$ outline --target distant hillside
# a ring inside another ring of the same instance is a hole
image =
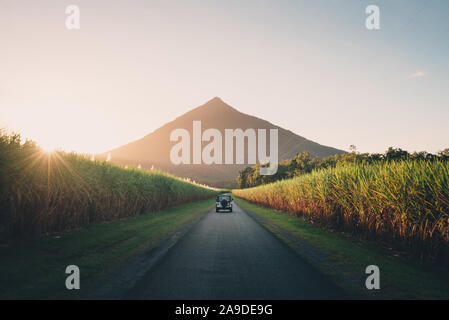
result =
[[[106,158],[110,153],[112,162],[124,165],[140,165],[145,168],[155,168],[167,171],[177,176],[190,178],[196,181],[216,186],[229,187],[236,186],[235,182],[239,171],[248,165],[208,165],[202,164],[192,165],[173,165],[170,160],[170,150],[178,142],[170,142],[170,134],[174,129],[183,128],[189,131],[192,138],[192,122],[200,119],[203,131],[209,128],[219,129],[224,138],[224,129],[233,129],[240,128],[244,130],[249,128],[258,129],[278,129],[279,140],[278,144],[279,161],[292,158],[299,152],[308,151],[312,157],[323,157],[331,155],[344,153],[344,151],[316,143],[262,119],[242,113],[225,103],[221,99],[216,97],[204,104],[188,112],[163,126],[139,140],[133,142],[98,156],[98,158]],[[209,143],[203,142],[203,147]]]

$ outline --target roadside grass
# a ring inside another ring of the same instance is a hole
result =
[[[45,236],[32,240],[19,240],[0,245],[0,299],[78,299],[113,270],[126,262],[134,256],[151,248],[161,239],[174,232],[183,225],[198,218],[213,207],[210,199],[170,208],[158,212],[145,214],[120,221],[91,224],[84,229],[56,235]],[[66,276],[65,271],[67,266],[72,264],[80,267],[80,290],[66,290],[65,285]]]
[[[286,213],[256,205],[236,197],[235,201],[242,208],[260,216],[276,226],[308,242],[341,264],[350,266],[355,278],[362,279],[355,289],[351,284],[341,282],[342,278],[337,275],[333,274],[332,265],[314,265],[320,270],[331,277],[341,287],[351,291],[356,299],[361,292],[366,291],[364,280],[367,276],[364,269],[369,265],[379,265],[381,289],[388,292],[385,296],[381,294],[377,297],[389,297],[415,299],[449,299],[449,277],[447,269],[435,265],[425,264],[410,258],[403,257],[394,252],[382,247],[376,246],[375,242],[370,242],[348,237],[343,234],[323,229],[306,222],[302,218],[291,217]],[[270,229],[269,225],[265,226]],[[278,234],[281,239],[285,240]]]

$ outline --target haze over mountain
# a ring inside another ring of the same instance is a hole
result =
[[[249,129],[267,129],[267,143],[269,139],[268,134],[269,129],[278,129],[278,157],[280,161],[293,158],[297,153],[308,151],[312,157],[324,157],[336,154],[342,154],[344,151],[316,143],[262,119],[242,113],[225,103],[220,98],[216,97],[206,103],[186,113],[144,137],[138,140],[100,155],[96,158],[104,159],[110,154],[111,162],[122,165],[129,165],[136,166],[140,164],[143,168],[149,169],[153,167],[170,173],[180,177],[184,177],[213,186],[232,187],[236,185],[236,178],[239,172],[249,164],[224,164],[220,165],[192,164],[186,164],[174,165],[170,160],[170,150],[179,142],[170,142],[170,135],[173,130],[182,128],[189,131],[191,140],[193,136],[192,129],[193,121],[201,121],[202,132],[209,128],[215,128],[221,132],[223,139],[223,160],[224,158],[224,145],[225,129],[235,129],[240,128],[244,130]],[[247,144],[245,140],[245,163],[247,163]],[[211,142],[202,142],[203,147]],[[234,144],[234,158],[235,156],[235,142]],[[189,146],[192,148],[192,141]],[[192,159],[192,150],[190,154]]]

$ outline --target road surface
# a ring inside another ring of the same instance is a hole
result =
[[[334,299],[343,298],[343,292],[303,260],[291,249],[253,219],[234,203],[234,213],[223,212],[217,213],[213,210],[205,215],[142,279],[139,283],[124,296],[128,299],[320,299]]]

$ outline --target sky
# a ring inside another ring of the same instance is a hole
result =
[[[354,144],[360,152],[382,152],[391,146],[413,151],[435,152],[449,147],[449,2],[445,0],[369,0],[326,1],[204,0],[149,0],[145,1],[55,0],[26,1],[20,0],[0,0],[0,127],[34,140],[47,149],[57,148],[84,153],[100,153],[141,138],[169,121],[217,96],[240,111],[264,119],[316,142],[345,150]],[[373,4],[380,8],[380,30],[368,30],[365,26],[365,7]],[[65,7],[76,4],[80,10],[80,30],[67,30]]]

